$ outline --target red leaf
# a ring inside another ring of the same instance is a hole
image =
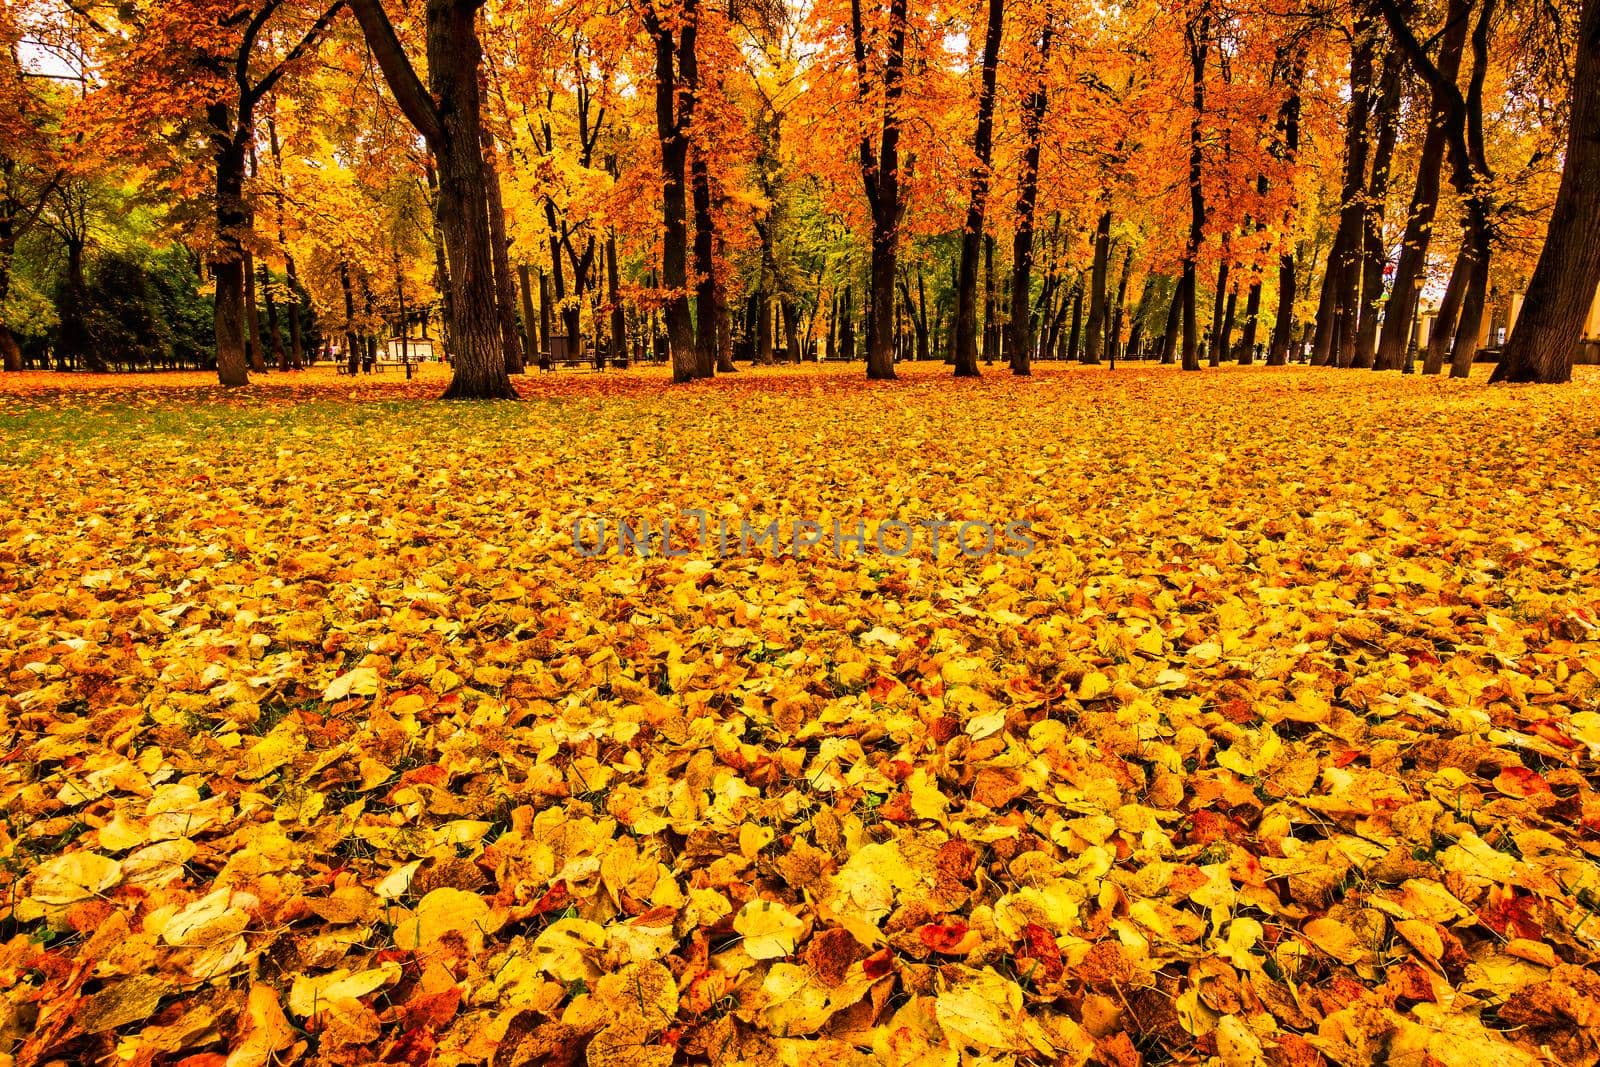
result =
[[[944,954],[954,954],[959,952],[959,944],[968,935],[969,927],[963,922],[956,920],[948,924],[939,924],[931,923],[923,925],[918,932],[920,940],[932,951]]]

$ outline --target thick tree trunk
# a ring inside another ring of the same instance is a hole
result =
[[[1403,239],[1378,344],[1375,367],[1381,370],[1399,370],[1406,360],[1414,328],[1440,190],[1449,107],[1443,91],[1432,92],[1429,126],[1419,151],[1417,172]],[[1472,0],[1449,0],[1436,63],[1441,77],[1453,86],[1458,78],[1469,25]]]
[[[468,399],[515,398],[503,346],[504,329],[496,283],[484,159],[479,82],[481,47],[475,28],[478,0],[432,0],[427,6],[426,41],[429,87],[422,87],[379,0],[348,0],[399,107],[428,142],[438,166],[437,222],[443,236],[449,273],[450,342],[454,347],[453,377],[444,397]]]
[[[1283,366],[1288,364],[1293,343],[1294,307],[1297,296],[1297,281],[1296,258],[1293,251],[1286,249],[1280,254],[1278,291],[1279,302],[1267,359],[1267,366]]]
[[[689,298],[687,208],[688,132],[678,109],[678,65],[683,54],[693,50],[696,12],[693,0],[685,3],[679,43],[675,44],[672,28],[659,20],[652,7],[647,16],[647,27],[655,41],[655,106],[661,159],[663,198],[662,284],[667,291],[665,307],[674,383],[688,382],[699,376],[699,363]]]
[[[773,310],[771,301],[767,294],[758,290],[751,298],[751,310],[754,318],[755,348],[755,361],[762,366],[775,365],[774,350]]]
[[[214,148],[217,240],[212,263],[214,286],[214,328],[216,341],[218,378],[222,385],[231,387],[248,385],[248,362],[245,343],[244,272],[243,232],[249,220],[243,201],[246,156],[243,139],[235,136],[231,114],[226,105],[214,104],[208,109]]]
[[[1310,362],[1311,366],[1324,366],[1336,360],[1335,343],[1337,328],[1336,295],[1340,282],[1341,270],[1340,266],[1344,253],[1340,245],[1342,230],[1335,234],[1332,248],[1327,257],[1314,324]]]
[[[894,293],[900,223],[904,207],[900,191],[899,104],[902,95],[907,29],[907,0],[889,0],[888,29],[883,58],[882,87],[882,120],[877,152],[873,153],[870,137],[864,137],[859,147],[862,178],[872,215],[869,273],[867,375],[872,380],[894,380]],[[874,96],[868,84],[868,66],[860,0],[852,0],[852,29],[859,96],[864,100]]]
[[[1179,331],[1184,303],[1184,292],[1188,279],[1187,273],[1181,276],[1175,288],[1168,309],[1163,333],[1160,343],[1160,362],[1165,365],[1175,363],[1179,338]]]
[[[1458,321],[1473,268],[1474,252],[1469,241],[1462,239],[1449,281],[1431,327],[1422,373],[1429,376],[1439,374],[1451,349]]]
[[[969,203],[962,239],[960,264],[958,269],[955,368],[955,376],[977,376],[976,283],[981,240],[984,231],[992,145],[993,112],[1003,28],[1004,0],[988,0],[988,16],[973,146],[976,163],[970,176]]]
[[[697,326],[696,343],[696,373],[698,377],[710,378],[715,374],[717,345],[715,333],[716,327],[717,283],[714,254],[715,245],[709,176],[703,151],[697,149],[691,162],[692,197],[695,220],[695,233],[693,245],[695,280],[695,302]]]
[[[1227,243],[1225,238],[1214,296],[1211,324],[1211,342],[1209,350],[1209,362],[1211,366],[1218,366],[1226,350],[1223,332],[1225,309],[1231,294],[1229,283],[1231,268]]]
[[[522,337],[524,358],[524,373],[527,364],[538,362],[540,348],[539,327],[536,313],[530,265],[520,262],[516,268],[519,284],[519,292],[523,323]]]
[[[1211,354],[1210,362],[1211,366],[1218,366],[1229,351],[1229,346],[1235,317],[1237,290],[1232,288],[1228,294],[1219,333],[1214,343],[1216,347]]]
[[[1084,364],[1095,364],[1100,361],[1107,307],[1107,278],[1112,214],[1107,208],[1101,213],[1096,227],[1089,296],[1089,308],[1084,346],[1082,350]]]
[[[1492,380],[1518,382],[1555,383],[1568,382],[1584,324],[1600,284],[1600,0],[1584,0],[1579,28],[1565,163],[1545,242],[1526,293],[1525,302]]]
[[[355,325],[355,317],[354,300],[348,264],[341,260],[338,271],[345,306],[344,335],[345,349],[343,354],[345,358],[348,374],[355,375],[359,369],[360,354]]]
[[[87,303],[87,286],[84,267],[84,243],[82,237],[73,237],[67,241],[67,261],[64,298],[58,333],[60,354],[68,358],[74,366],[81,366],[95,373],[106,373],[109,368],[89,332],[84,315]]]
[[[1023,125],[1026,147],[1023,154],[1016,211],[1017,220],[1013,243],[1012,295],[1010,321],[1010,365],[1014,375],[1030,375],[1033,341],[1030,316],[1034,234],[1043,120],[1048,101],[1046,89],[1042,81],[1032,89],[1023,106]],[[1048,20],[1040,33],[1037,49],[1041,72],[1048,63],[1053,30]]]
[[[256,289],[256,277],[253,254],[247,251],[243,263],[246,320],[248,343],[248,358],[251,371],[264,374],[268,368],[263,347],[259,307]]]
[[[266,305],[266,358],[277,365],[280,371],[288,371],[291,365],[288,351],[283,346],[279,328],[278,304],[271,283],[270,271],[264,260],[258,267],[259,288]]]
[[[524,374],[525,361],[516,320],[517,296],[509,256],[510,241],[507,232],[502,190],[497,167],[494,162],[493,138],[486,135],[484,146],[484,166],[489,227],[496,295],[502,335],[502,351],[507,374]]]
[[[1375,113],[1379,127],[1363,209],[1364,249],[1360,303],[1353,366],[1370,370],[1375,364],[1379,313],[1382,305],[1384,269],[1387,263],[1387,250],[1383,239],[1384,217],[1399,118],[1403,58],[1399,49],[1390,49],[1385,55]]]
[[[1477,352],[1485,307],[1490,266],[1491,240],[1485,206],[1480,198],[1472,197],[1466,206],[1467,222],[1462,245],[1470,251],[1471,262],[1451,350],[1451,378],[1467,378]]]
[[[1336,247],[1340,258],[1330,260],[1330,270],[1335,271],[1335,282],[1332,294],[1336,349],[1329,353],[1329,362],[1348,368],[1355,360],[1364,249],[1365,207],[1363,203],[1370,146],[1368,129],[1371,116],[1375,45],[1377,24],[1364,10],[1357,17],[1351,64],[1351,98],[1347,113],[1345,167]]]

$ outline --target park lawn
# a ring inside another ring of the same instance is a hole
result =
[[[1035,378],[950,382],[943,367],[903,369],[900,383],[870,384],[856,367],[750,369],[715,382],[670,388],[661,371],[528,376],[522,403],[438,403],[443,370],[351,380],[320,369],[223,394],[208,376],[0,376],[0,1044],[24,1063],[583,1063],[970,1063],[1365,1062],[1594,1062],[1600,950],[1600,375],[1583,368],[1571,387],[1528,388],[1313,369],[1040,368]],[[1030,524],[1032,553],[879,552],[869,533],[886,519]],[[638,528],[697,508],[726,521],[735,541],[645,557],[615,551],[615,521]],[[738,545],[739,524],[867,527],[868,547]],[[613,522],[604,554],[573,544],[576,516]]]

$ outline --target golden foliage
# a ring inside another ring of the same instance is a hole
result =
[[[1596,500],[1600,378],[1560,391],[1493,390],[1467,383],[1255,368],[1182,379],[1164,370],[1059,371],[957,387],[914,369],[892,390],[829,369],[745,374],[667,394],[655,373],[529,379],[523,405],[436,406],[431,367],[417,383],[307,375],[222,399],[180,377],[164,388],[47,389],[35,375],[4,379],[0,530],[0,1034],[18,1062],[415,1063],[1139,1063],[1141,1056],[1227,1063],[1593,1063],[1599,1049],[1600,849]],[[1039,549],[1028,557],[909,556],[582,557],[569,539],[572,515],[658,516],[688,507],[747,518],[1031,520]]]

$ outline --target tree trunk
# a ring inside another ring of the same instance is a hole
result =
[[[272,362],[277,364],[279,371],[290,370],[290,358],[281,341],[277,303],[271,284],[270,270],[264,261],[258,266],[259,288],[266,305],[266,329],[267,339],[265,356]]]
[[[1385,207],[1387,203],[1391,164],[1398,126],[1403,57],[1399,50],[1391,48],[1385,55],[1375,113],[1379,126],[1363,208],[1364,250],[1359,314],[1352,366],[1370,370],[1375,364],[1379,313],[1382,305],[1384,269],[1387,263],[1387,251],[1383,238]]]
[[[1126,301],[1127,289],[1133,256],[1133,250],[1130,246],[1125,252],[1124,261],[1111,316],[1111,326],[1108,336],[1107,352],[1112,370],[1120,352],[1123,321]]]
[[[245,341],[244,272],[242,235],[249,222],[243,199],[246,154],[243,139],[235,136],[231,113],[225,104],[212,104],[208,110],[215,155],[215,172],[217,244],[213,255],[212,270],[214,282],[214,327],[217,351],[217,370],[220,383],[229,388],[248,384],[248,364]]]
[[[903,91],[903,74],[907,28],[907,0],[888,0],[888,27],[881,80],[883,107],[877,152],[873,153],[870,136],[864,136],[859,146],[861,172],[872,218],[870,255],[867,375],[870,380],[894,380],[894,292],[899,231],[904,206],[900,193],[899,128],[899,104]],[[867,83],[866,39],[861,12],[861,0],[851,0],[853,40],[859,98],[866,100],[874,97]]]
[[[437,220],[443,235],[450,277],[451,339],[456,348],[451,382],[445,398],[516,398],[507,370],[501,312],[495,277],[484,160],[479,81],[481,46],[475,30],[478,0],[431,0],[426,10],[427,89],[420,83],[379,0],[348,0],[398,105],[428,142],[438,163]]]
[[[1341,245],[1342,229],[1336,233],[1326,262],[1314,325],[1310,362],[1311,366],[1324,366],[1335,360],[1336,314],[1337,291],[1340,283],[1340,266],[1343,256]]]
[[[770,366],[775,364],[774,350],[773,311],[771,301],[764,292],[758,291],[752,295],[752,308],[755,326],[755,352],[756,362],[763,366]]]
[[[1101,213],[1097,224],[1091,273],[1090,302],[1082,361],[1087,364],[1100,363],[1107,306],[1107,276],[1112,213],[1107,209]]]
[[[1215,347],[1210,359],[1211,366],[1218,366],[1228,351],[1235,316],[1237,289],[1231,289],[1228,293],[1220,329],[1216,331],[1214,343]]]
[[[1294,307],[1297,296],[1297,267],[1295,254],[1292,249],[1285,248],[1280,254],[1278,291],[1279,302],[1267,359],[1267,366],[1284,366],[1288,364],[1293,343]]]
[[[1034,232],[1043,120],[1048,98],[1043,81],[1033,87],[1023,106],[1023,125],[1026,147],[1023,154],[1016,211],[1017,221],[1013,244],[1013,268],[1010,325],[1010,365],[1014,375],[1025,376],[1030,374],[1033,342],[1030,317]],[[1053,29],[1048,20],[1040,33],[1037,49],[1041,73],[1047,67]],[[996,7],[1001,0],[993,0]]]
[[[1372,111],[1372,94],[1376,24],[1364,9],[1357,17],[1351,60],[1351,96],[1347,116],[1345,168],[1336,248],[1340,258],[1330,260],[1330,270],[1334,270],[1333,311],[1337,348],[1329,353],[1329,361],[1341,367],[1351,367],[1355,358],[1364,251],[1365,207],[1363,201],[1369,152],[1368,126]]]
[[[1191,21],[1188,34],[1192,77],[1192,109],[1188,183],[1190,196],[1191,216],[1190,230],[1183,263],[1183,357],[1182,364],[1184,371],[1201,369],[1197,352],[1198,336],[1196,320],[1196,270],[1199,251],[1204,238],[1205,204],[1202,176],[1203,150],[1202,133],[1205,110],[1205,69],[1209,44],[1210,15],[1203,15]]]
[[[1440,373],[1454,337],[1457,322],[1472,269],[1473,254],[1468,242],[1463,240],[1461,244],[1444,294],[1431,326],[1422,374],[1433,375]]]
[[[714,377],[716,362],[716,299],[717,281],[714,254],[714,235],[709,176],[703,150],[697,148],[691,162],[691,176],[695,231],[693,246],[695,278],[695,301],[697,328],[696,373],[698,377]]]
[[[1490,266],[1491,240],[1485,206],[1480,197],[1470,197],[1466,206],[1466,227],[1463,236],[1463,247],[1469,251],[1470,265],[1451,351],[1451,378],[1467,378],[1477,351],[1484,312]]]
[[[988,15],[973,147],[976,163],[970,175],[968,208],[962,236],[961,255],[958,269],[955,367],[954,372],[957,377],[978,376],[976,317],[976,284],[981,240],[984,233],[990,162],[992,157],[992,133],[998,62],[1002,41],[1004,2],[1000,0],[988,0]]]
[[[258,373],[265,373],[267,367],[262,341],[259,309],[257,297],[253,254],[246,251],[242,267],[244,278],[245,308],[248,343],[248,358],[251,371]]]
[[[1564,167],[1544,245],[1528,287],[1522,309],[1492,380],[1517,382],[1554,383],[1568,382],[1583,328],[1600,282],[1600,0],[1584,0],[1578,33],[1575,72],[1570,101],[1570,118]]]
[[[1441,168],[1445,151],[1449,105],[1442,90],[1431,93],[1430,121],[1419,152],[1418,167],[1403,239],[1378,344],[1375,367],[1384,370],[1400,369],[1407,358],[1425,273],[1440,189]],[[1469,25],[1472,0],[1449,0],[1436,63],[1441,77],[1453,86],[1458,78]]]
[[[278,217],[278,242],[284,259],[286,287],[285,313],[288,319],[290,340],[289,351],[289,367],[298,370],[304,368],[304,344],[301,322],[302,293],[295,259],[290,249],[286,231],[286,217],[284,196],[282,188],[283,176],[280,147],[274,117],[268,116],[269,143],[279,181],[279,188],[275,195]]]
[[[667,292],[665,307],[674,382],[683,383],[699,377],[700,369],[688,291],[688,242],[686,192],[689,146],[687,125],[678,107],[678,76],[681,71],[682,56],[693,51],[695,42],[696,0],[687,0],[683,7],[679,40],[675,45],[672,27],[660,20],[652,4],[646,8],[646,25],[655,42],[655,104],[662,173],[663,215],[662,282]]]
[[[106,373],[109,368],[89,333],[84,315],[87,302],[87,287],[84,268],[84,243],[82,237],[72,237],[67,242],[66,292],[61,313],[58,337],[61,354],[69,358],[74,366],[82,366],[94,373]]]
[[[1236,362],[1240,365],[1250,365],[1254,363],[1261,304],[1262,284],[1259,275],[1251,282],[1248,292],[1240,341],[1238,345]]]
[[[1225,308],[1230,298],[1229,280],[1231,269],[1227,242],[1225,238],[1214,297],[1211,324],[1210,366],[1218,366],[1226,349],[1223,331]]]
[[[525,361],[516,320],[517,296],[509,256],[510,241],[507,234],[501,184],[495,163],[493,137],[485,134],[483,166],[486,180],[485,186],[496,295],[502,335],[502,351],[507,374],[525,374]]]
[[[344,353],[348,374],[352,376],[358,373],[360,357],[358,340],[356,335],[354,301],[348,264],[342,260],[339,265],[339,278],[344,299],[345,311],[344,333],[345,347]]]
[[[445,249],[443,231],[438,219],[438,189],[436,171],[431,156],[424,156],[424,173],[429,189],[434,225],[430,227],[430,237],[435,264],[434,284],[441,295],[443,317],[442,328],[444,353],[447,360],[453,362],[455,349],[453,327],[455,320],[453,301],[453,291]]]
[[[1176,363],[1176,350],[1178,346],[1179,329],[1184,301],[1184,291],[1189,276],[1185,274],[1181,276],[1175,288],[1169,305],[1163,333],[1160,343],[1160,362],[1165,365]]]
[[[1081,273],[1073,288],[1072,317],[1068,340],[1067,359],[1074,362],[1078,359],[1081,336],[1083,301],[1083,286]]]

